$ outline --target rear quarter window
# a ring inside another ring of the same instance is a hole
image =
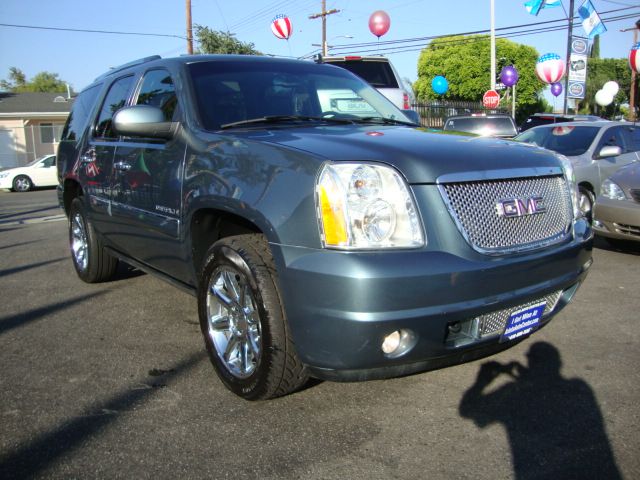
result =
[[[400,88],[389,63],[377,61],[340,61],[338,62],[327,62],[332,65],[336,65],[348,70],[357,75],[376,88]]]
[[[72,141],[76,142],[81,138],[82,134],[88,123],[90,117],[93,111],[96,99],[100,91],[102,85],[99,84],[82,91],[74,101],[70,114],[65,124],[60,141]]]

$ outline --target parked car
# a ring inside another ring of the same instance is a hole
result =
[[[537,113],[528,117],[519,127],[519,131],[523,132],[531,128],[542,125],[546,125],[556,123],[560,123],[576,121],[592,121],[605,120],[600,117],[594,115],[568,114]]]
[[[455,115],[446,118],[443,128],[446,131],[453,131],[469,133],[482,136],[488,136],[504,138],[511,138],[517,135],[517,130],[513,118],[507,114],[500,114],[472,113],[474,114]]]
[[[47,155],[37,159],[22,167],[11,168],[0,171],[0,189],[9,189],[15,192],[25,192],[37,187],[52,187],[58,185],[58,181],[55,155]]]
[[[147,58],[108,71],[78,95],[57,150],[61,182],[57,196],[69,219],[70,252],[78,278],[91,283],[111,279],[120,259],[196,295],[201,329],[210,359],[223,385],[245,399],[267,399],[297,390],[311,376],[328,380],[354,381],[404,375],[463,362],[509,348],[546,324],[571,300],[591,264],[592,229],[578,211],[570,163],[555,153],[512,142],[426,132],[410,122],[398,108],[360,78],[343,69],[328,65],[268,57],[191,55],[173,59]],[[334,93],[365,104],[346,113],[325,110]]]
[[[640,159],[640,128],[631,123],[604,121],[586,121],[582,122],[570,122],[557,125],[539,126],[518,135],[514,140],[537,145],[557,152],[568,157],[573,165],[580,193],[580,208],[584,215],[591,217],[591,211],[596,198],[596,192],[600,192],[602,182],[621,167]]]
[[[335,56],[333,57],[322,57],[322,62],[338,66],[348,70],[362,78],[379,91],[400,109],[405,110],[411,109],[410,94],[404,86],[404,83],[388,58],[380,56]]]
[[[603,182],[600,193],[594,207],[594,214],[593,227],[596,234],[606,238],[612,243],[620,241],[629,241],[640,242],[640,163],[636,162],[621,168]]]

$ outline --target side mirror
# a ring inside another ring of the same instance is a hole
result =
[[[421,122],[419,114],[415,110],[409,109],[405,109],[407,110],[402,110],[402,113],[412,121],[418,125],[421,125]]]
[[[113,128],[117,134],[125,136],[152,138],[164,139],[167,140],[173,138],[177,130],[178,123],[165,121],[163,112],[160,108],[147,105],[136,105],[122,108],[115,113],[112,122]]]
[[[607,158],[617,156],[622,154],[622,150],[621,147],[617,146],[604,146],[599,152],[597,156],[597,158]]]

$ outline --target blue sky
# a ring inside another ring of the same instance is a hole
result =
[[[0,26],[0,78],[7,78],[10,66],[19,67],[29,78],[41,71],[55,72],[79,91],[109,68],[147,55],[176,56],[186,52],[185,32],[185,0],[110,0],[106,2],[94,2],[90,0],[1,0],[0,5],[0,23],[29,26],[171,35],[166,37],[77,32]],[[380,38],[380,42],[484,30],[490,27],[490,0],[390,0],[382,1],[360,0],[327,0],[327,9],[340,9],[339,13],[328,16],[327,22],[329,45],[376,43],[377,39],[368,29],[368,17],[376,10],[385,10],[391,18],[391,30]],[[307,19],[310,15],[321,11],[321,0],[192,0],[192,23],[207,26],[215,30],[232,31],[242,42],[252,42],[261,52],[282,56],[300,57],[317,51],[321,38],[321,21]],[[599,13],[632,7],[631,9],[602,16],[634,15],[629,19],[605,22],[608,30],[601,38],[601,57],[626,58],[633,42],[633,33],[618,31],[631,27],[640,16],[640,2],[636,0],[591,0]],[[536,17],[529,15],[524,8],[524,0],[495,0],[495,21],[497,29],[565,18],[563,8],[546,8]],[[541,55],[551,52],[566,56],[566,30],[509,37],[513,41],[535,47]],[[416,80],[419,49],[413,42],[409,51],[388,54],[402,77]],[[289,16],[293,24],[293,34],[288,41],[277,39],[270,30],[271,19],[281,13]],[[583,35],[582,27],[578,27],[573,34]],[[564,7],[568,10],[569,0],[563,0]],[[377,46],[365,47],[375,53]],[[576,0],[576,10],[583,0]]]

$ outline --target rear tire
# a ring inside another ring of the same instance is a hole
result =
[[[84,204],[81,197],[77,197],[71,202],[69,218],[69,241],[71,254],[74,266],[79,278],[88,283],[95,283],[108,280],[115,274],[118,264],[118,260],[107,253],[86,214]]]
[[[14,178],[12,185],[14,192],[25,192],[30,191],[33,187],[33,183],[29,177],[25,175],[19,175]]]
[[[198,288],[198,307],[201,328],[210,359],[218,375],[227,388],[242,398],[249,400],[264,400],[288,394],[300,388],[308,379],[306,369],[297,356],[290,334],[278,289],[274,263],[265,236],[257,234],[249,234],[225,238],[215,243],[207,253]]]

